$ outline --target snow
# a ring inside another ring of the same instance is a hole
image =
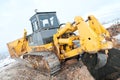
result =
[[[114,24],[115,23],[106,23],[108,24],[104,24],[102,25],[106,28],[109,28],[110,26]]]
[[[5,66],[15,61],[15,60],[10,58],[10,56],[7,57],[7,58],[0,60],[0,68]]]
[[[119,44],[120,42],[120,34],[116,36],[113,37],[118,40]]]
[[[120,19],[116,19],[112,20],[101,24],[106,28],[108,28],[112,26],[112,25],[119,24],[120,23]]]
[[[120,34],[116,36],[114,36],[114,38],[119,39],[120,39]]]

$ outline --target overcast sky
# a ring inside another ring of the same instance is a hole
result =
[[[23,31],[25,27],[30,35],[31,31],[32,33],[31,26],[29,20],[30,17],[35,13],[34,10],[37,9],[39,10],[37,11],[43,12],[52,11],[56,11],[60,22],[63,23],[70,21],[71,22],[73,21],[75,16],[83,16],[84,19],[86,19],[88,15],[92,14],[96,16],[101,22],[113,19],[119,17],[120,13],[120,0],[0,0],[0,52],[7,51],[7,48],[6,43],[14,40],[23,36]]]

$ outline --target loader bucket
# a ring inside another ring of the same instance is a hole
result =
[[[96,70],[100,68],[101,68],[106,65],[107,61],[107,55],[102,53],[98,53],[97,56],[97,63],[95,67]]]

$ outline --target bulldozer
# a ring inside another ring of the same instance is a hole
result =
[[[75,58],[79,60],[81,59],[82,54],[87,54],[96,55],[97,59],[96,62],[97,60],[96,66],[94,67],[96,70],[106,65],[109,52],[109,50],[113,48],[113,43],[111,39],[111,37],[109,33],[99,21],[92,15],[88,16],[88,19],[86,20],[85,21],[82,17],[78,16],[75,17],[73,22],[69,22],[61,24],[60,24],[55,12],[36,12],[30,19],[32,27],[32,34],[28,35],[27,36],[27,32],[24,28],[24,34],[22,38],[18,39],[8,43],[7,44],[10,55],[13,58],[21,58],[27,61],[36,69],[43,70],[48,73],[53,74],[61,69],[61,65],[67,60],[72,59],[70,58]]]

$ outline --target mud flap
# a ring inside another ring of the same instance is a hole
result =
[[[96,70],[105,66],[107,62],[107,55],[103,53],[97,53],[97,63],[95,67]]]

